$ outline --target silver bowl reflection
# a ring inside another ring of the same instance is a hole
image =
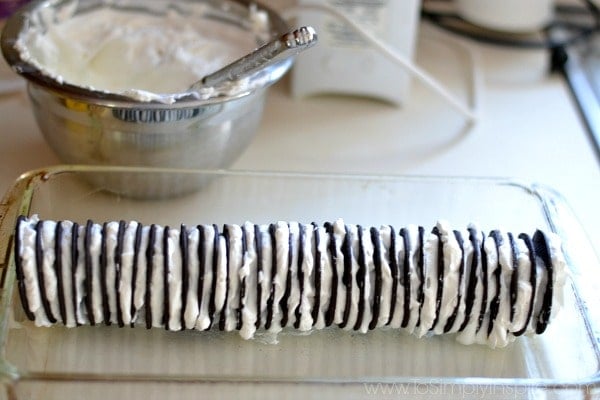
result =
[[[59,82],[41,72],[36,66],[24,59],[15,47],[19,34],[35,22],[29,15],[40,8],[76,6],[76,15],[98,7],[105,7],[134,9],[144,12],[173,12],[173,0],[130,0],[123,2],[104,0],[81,1],[65,0],[45,0],[32,2],[10,18],[6,23],[1,42],[4,56],[13,69],[28,80],[28,90],[36,120],[45,139],[63,162],[71,164],[162,167],[186,169],[217,169],[229,167],[249,145],[257,130],[262,117],[267,88],[287,72],[293,61],[289,59],[273,65],[251,77],[258,84],[250,85],[252,89],[241,93],[227,94],[205,100],[185,96],[170,104],[138,101],[121,95],[103,92]],[[277,13],[259,4],[243,0],[178,0],[178,3],[204,3],[215,10],[207,16],[232,27],[251,32],[251,12],[263,11],[267,17],[270,37],[257,38],[257,45],[288,30],[288,25]],[[158,176],[151,179],[113,179],[98,177],[96,183],[109,190],[136,197],[166,197],[192,191],[203,184],[192,179],[175,182],[164,182]]]

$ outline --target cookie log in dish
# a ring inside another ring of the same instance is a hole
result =
[[[508,233],[495,230],[486,235],[474,225],[462,230],[454,230],[443,220],[430,230],[411,225],[399,229],[391,226],[367,227],[337,221],[323,225],[279,222],[268,225],[242,224],[179,226],[143,225],[134,221],[78,224],[74,222],[42,220],[35,217],[18,219],[15,235],[15,247],[18,288],[25,313],[36,325],[47,326],[58,323],[71,327],[86,325],[141,326],[171,330],[205,330],[238,331],[243,338],[250,339],[258,332],[278,333],[283,330],[310,331],[331,327],[364,333],[374,329],[398,330],[421,337],[431,335],[454,334],[459,342],[503,347],[520,335],[543,333],[559,307],[565,279],[565,262],[558,236],[537,230],[533,235]]]

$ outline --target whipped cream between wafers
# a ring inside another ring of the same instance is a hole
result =
[[[203,330],[237,331],[245,339],[251,339],[259,332],[278,334],[281,330],[307,332],[332,327],[364,333],[374,329],[398,330],[420,337],[453,333],[459,342],[486,344],[492,347],[503,347],[522,334],[542,334],[561,306],[566,267],[558,236],[537,230],[532,236],[494,230],[485,235],[475,224],[461,230],[453,230],[447,222],[439,221],[431,231],[415,225],[399,228],[390,226],[364,227],[339,220],[321,225],[284,222],[257,225],[253,223],[170,227],[121,221],[79,224],[74,222],[41,220],[35,217],[18,219],[15,236],[16,269],[20,296],[27,317],[40,327],[61,323],[68,327],[91,325],[141,326],[171,330]]]

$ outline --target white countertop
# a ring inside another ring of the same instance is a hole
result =
[[[582,222],[596,248],[600,250],[600,235],[597,228],[600,223],[600,169],[589,139],[564,81],[560,76],[547,74],[547,58],[544,52],[509,50],[470,44],[471,48],[478,53],[483,76],[480,104],[480,120],[471,128],[460,115],[419,82],[413,83],[410,100],[400,109],[368,99],[333,97],[315,97],[298,100],[291,99],[285,85],[280,85],[271,93],[267,107],[267,117],[255,142],[235,165],[236,168],[436,175],[508,177],[548,185],[564,195]],[[453,48],[445,45],[438,34],[428,27],[422,27],[417,55],[417,62],[455,92],[464,95],[470,82],[463,57]]]
[[[548,185],[560,192],[572,206],[596,248],[600,253],[600,214],[596,209],[600,201],[600,168],[574,104],[561,77],[546,75],[544,53],[516,51],[469,44],[470,48],[480,54],[480,66],[484,77],[480,101],[480,120],[472,127],[464,119],[422,84],[414,82],[409,101],[401,109],[370,99],[328,96],[297,99],[290,98],[288,80],[281,81],[270,93],[262,126],[253,144],[233,166],[240,169],[345,172],[395,174],[509,177]],[[0,97],[0,118],[2,122],[0,140],[0,192],[4,193],[21,172],[60,163],[46,144],[36,125],[25,92],[20,92]],[[464,58],[452,47],[448,47],[432,28],[426,26],[421,28],[416,61],[454,91],[464,97],[469,83]]]

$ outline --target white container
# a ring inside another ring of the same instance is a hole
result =
[[[374,48],[345,23],[333,15],[312,10],[301,11],[298,21],[299,25],[312,25],[317,30],[319,37],[319,44],[298,58],[296,66],[292,73],[292,94],[296,97],[325,93],[354,95],[372,97],[396,104],[406,101],[409,91],[410,78],[409,74]],[[421,0],[321,0],[320,4],[335,8],[390,45],[397,51],[412,60],[413,56]],[[314,4],[314,0],[299,0],[299,5]]]
[[[551,21],[554,13],[554,0],[501,0],[456,0],[458,12],[463,18],[477,25],[495,30],[511,32],[526,32],[538,30],[542,28]]]

